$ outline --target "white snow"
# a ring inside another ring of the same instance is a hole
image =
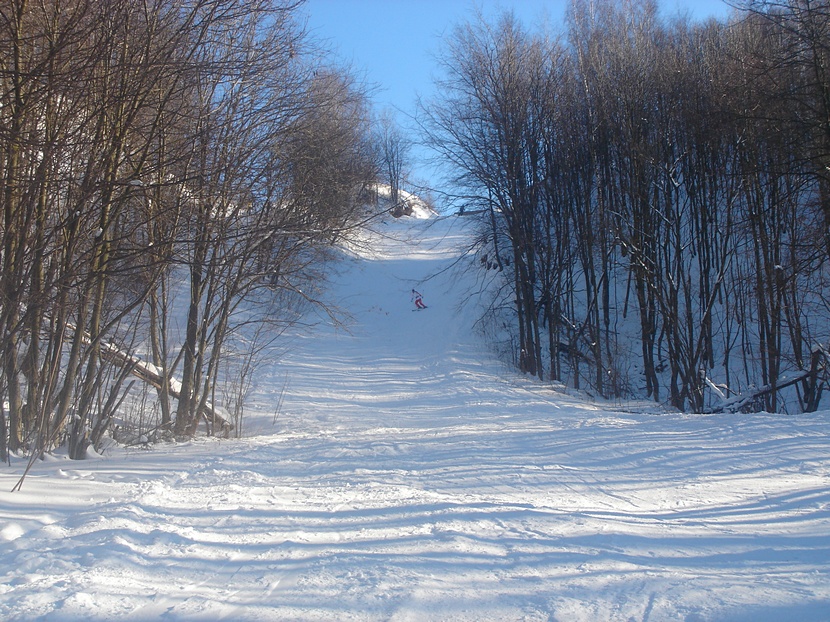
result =
[[[244,422],[250,438],[226,441],[207,439],[143,450],[118,448],[80,463],[57,456],[36,464],[19,492],[10,493],[26,464],[20,457],[0,471],[0,620],[386,620],[727,621],[830,620],[830,429],[827,412],[805,415],[690,415],[586,401],[517,376],[493,359],[470,327],[474,310],[459,303],[466,286],[448,271],[421,282],[452,262],[468,238],[463,218],[391,222],[352,248],[330,292],[352,317],[348,332],[321,325],[313,334],[296,333],[286,356],[261,372]],[[410,313],[413,286],[423,293],[428,310]],[[284,403],[274,411],[284,387]]]
[[[431,218],[436,215],[435,211],[419,196],[407,191],[402,188],[398,188],[398,199],[401,204],[410,211],[410,217],[417,219],[426,219]],[[394,206],[390,204],[392,188],[389,184],[377,183],[373,185],[373,189],[377,194],[378,199],[382,200],[385,208],[390,209]]]

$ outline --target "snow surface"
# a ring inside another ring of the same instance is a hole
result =
[[[688,415],[591,402],[514,375],[491,357],[470,326],[474,311],[458,306],[466,284],[447,268],[469,238],[463,217],[392,222],[350,249],[330,292],[352,316],[348,332],[331,326],[295,335],[286,355],[261,372],[246,417],[247,439],[223,441],[207,439],[145,450],[118,448],[84,463],[56,457],[37,463],[19,493],[9,493],[25,467],[22,457],[0,471],[0,620],[386,620],[727,621],[830,620],[830,429],[827,412],[805,415]],[[410,289],[422,291],[429,310],[411,313]]]
[[[435,216],[436,212],[418,195],[408,192],[402,188],[398,188],[398,200],[401,205],[409,210],[410,216],[416,219],[426,219]],[[373,189],[385,209],[391,210],[395,207],[391,202],[392,187],[389,184],[377,183],[373,185]]]

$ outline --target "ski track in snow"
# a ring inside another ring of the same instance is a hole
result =
[[[830,620],[830,442],[828,412],[795,416],[662,414],[577,399],[512,374],[492,359],[469,327],[475,312],[458,306],[462,285],[447,271],[421,282],[452,262],[467,239],[462,218],[391,223],[352,249],[330,291],[352,316],[347,330],[320,325],[314,333],[296,335],[286,356],[260,373],[243,440],[200,439],[151,451],[116,449],[104,457],[78,463],[56,457],[37,464],[19,493],[9,493],[25,465],[20,458],[0,472],[0,620],[376,620],[713,621]],[[412,286],[424,293],[428,311],[409,314]],[[285,401],[275,418],[275,401],[287,377]]]

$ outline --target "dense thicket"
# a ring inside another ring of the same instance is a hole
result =
[[[10,0],[0,5],[0,424],[0,454],[31,448],[33,456],[67,442],[71,457],[80,458],[108,432],[134,375],[156,386],[159,408],[158,429],[190,436],[200,421],[227,429],[234,423],[214,405],[232,354],[243,355],[235,373],[245,374],[264,334],[255,326],[289,319],[303,300],[313,299],[319,253],[357,220],[360,185],[374,181],[376,166],[364,96],[345,71],[322,65],[297,22],[296,3],[277,0],[39,0]],[[173,318],[186,317],[181,332]]]
[[[701,410],[744,394],[755,397],[752,406],[769,410],[817,408],[822,386],[821,361],[830,336],[826,274],[830,235],[830,3],[825,1],[749,2],[727,23],[659,19],[656,1],[571,0],[567,31],[559,38],[526,30],[508,13],[493,24],[480,20],[458,27],[447,45],[439,99],[426,110],[425,126],[431,143],[452,166],[451,176],[465,210],[480,219],[481,235],[477,265],[493,274],[498,287],[491,316],[510,327],[511,354],[522,371],[611,397],[647,396],[681,409]],[[797,379],[787,394],[773,389]]]

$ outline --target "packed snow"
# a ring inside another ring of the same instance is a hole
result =
[[[452,268],[470,238],[468,219],[445,217],[387,222],[345,252],[328,294],[345,311],[340,327],[321,321],[313,331],[293,334],[284,352],[257,375],[242,440],[204,439],[143,449],[118,447],[88,461],[74,462],[57,455],[35,464],[19,492],[10,493],[26,465],[22,456],[0,470],[0,620],[378,620],[669,621],[830,621],[830,428],[827,411],[806,415],[695,415],[665,412],[638,404],[604,403],[519,376],[494,358],[473,328],[475,298],[466,298],[470,278]],[[411,289],[422,292],[428,310],[412,312]]]

